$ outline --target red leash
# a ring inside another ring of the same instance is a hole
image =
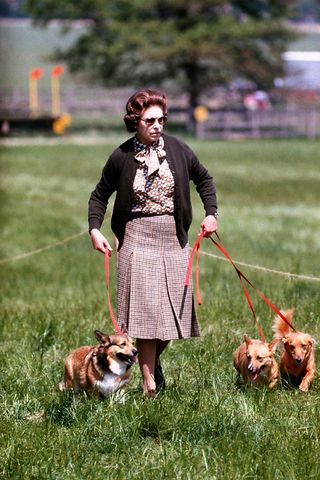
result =
[[[217,232],[215,232],[218,239],[219,243],[210,236],[210,239],[219,250],[230,262],[235,269],[238,275],[245,297],[254,317],[262,341],[266,342],[262,329],[258,321],[250,296],[243,280],[245,280],[260,296],[275,313],[280,316],[285,323],[289,325],[292,330],[296,331],[295,329],[289,321],[271,301],[261,292],[257,289],[235,264],[222,242]],[[195,250],[197,252],[196,275],[196,287],[198,304],[201,305],[201,299],[199,287],[199,277],[198,256],[200,248],[200,243],[205,234],[200,233],[191,251],[185,283],[185,290],[189,283],[193,259]]]
[[[199,259],[200,243],[203,237],[204,237],[204,233],[202,232],[200,233],[199,233],[194,245],[192,249],[190,254],[187,272],[185,280],[185,287],[188,287],[189,285],[191,274],[192,266],[194,255],[195,251],[196,253],[196,289],[197,301],[200,306],[202,303],[201,295],[199,285]]]
[[[122,333],[119,327],[114,314],[113,311],[111,304],[109,288],[109,257],[111,252],[107,249],[106,248],[105,255],[105,265],[106,285],[107,295],[108,305],[110,316],[116,332],[119,335],[123,334]]]
[[[243,284],[242,278],[254,289],[265,302],[276,314],[280,316],[283,321],[294,331],[296,330],[291,323],[281,312],[263,293],[259,291],[241,271],[235,264],[231,258],[225,247],[222,242],[217,232],[215,233],[220,243],[216,242],[211,236],[210,239],[216,246],[229,260],[235,269],[240,279],[242,284]],[[250,301],[248,300],[249,305],[253,303]],[[252,307],[249,308],[253,309],[253,305]],[[254,315],[255,317],[255,312]]]
[[[266,343],[266,340],[261,326],[257,318],[250,296],[244,283],[242,277],[244,278],[242,273],[234,263],[224,246],[222,247],[210,237],[210,238],[217,247],[229,260],[235,269],[238,275],[242,288],[248,304],[251,310],[258,329],[261,338],[264,343]],[[218,236],[219,240],[221,239]]]
[[[190,253],[188,265],[182,298],[179,315],[179,319],[181,319],[183,314],[184,306],[191,275],[193,258],[196,251],[196,289],[197,301],[200,306],[202,302],[199,285],[199,265],[198,258],[200,247],[200,243],[204,235],[203,232],[199,233],[195,243]]]

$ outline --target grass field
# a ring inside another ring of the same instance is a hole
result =
[[[56,391],[66,354],[79,345],[93,343],[93,329],[112,332],[112,325],[108,315],[104,281],[103,256],[92,250],[86,230],[87,199],[98,178],[105,159],[120,139],[113,138],[112,142],[98,145],[74,145],[66,139],[60,144],[7,146],[1,152],[2,185],[1,190],[1,247],[0,400],[1,422],[0,477],[8,479],[158,479],[296,480],[320,478],[320,385],[318,377],[307,395],[280,385],[274,392],[252,389],[236,390],[232,353],[242,340],[244,332],[258,339],[258,333],[232,265],[211,256],[220,254],[208,239],[203,241],[200,259],[202,306],[197,309],[203,338],[172,343],[162,359],[168,387],[157,399],[151,400],[141,398],[139,368],[134,365],[132,382],[128,389],[103,402]],[[294,325],[319,339],[320,191],[320,143],[308,141],[246,141],[230,143],[189,140],[190,144],[214,176],[218,189],[220,209],[219,233],[234,260],[302,276],[294,278],[247,267],[241,267],[253,283],[280,308],[295,307]],[[251,290],[256,310],[267,338],[271,338],[273,314],[257,295]],[[194,220],[190,233],[190,243],[194,243],[203,212],[198,198],[193,190]],[[115,305],[115,257],[111,261],[111,295]],[[103,232],[111,238],[108,216]]]

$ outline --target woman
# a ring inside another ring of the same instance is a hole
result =
[[[184,283],[189,257],[188,232],[192,218],[189,183],[193,181],[202,200],[206,215],[200,227],[205,236],[210,236],[217,228],[217,206],[215,188],[212,178],[189,147],[174,137],[164,134],[163,130],[167,117],[167,101],[164,93],[153,90],[144,90],[136,93],[128,99],[124,121],[129,132],[135,132],[135,136],[126,141],[111,154],[102,172],[101,178],[89,199],[89,226],[93,247],[103,252],[112,247],[100,231],[110,196],[116,192],[111,222],[112,229],[118,241],[118,322],[126,326],[130,336],[136,337],[144,393],[152,397],[158,389],[165,386],[160,360],[160,356],[170,340],[201,336],[195,313],[191,288],[183,300]]]

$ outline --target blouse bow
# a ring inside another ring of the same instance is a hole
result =
[[[151,145],[143,145],[143,148],[135,154],[135,158],[142,163],[144,162],[147,167],[147,176],[150,176],[158,170],[159,170],[161,163],[166,156],[166,153],[164,149],[164,142],[163,137],[160,137],[158,141]]]

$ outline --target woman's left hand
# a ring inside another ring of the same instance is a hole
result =
[[[207,215],[201,224],[200,226],[201,228],[201,233],[203,233],[204,237],[210,237],[214,231],[215,232],[218,228],[218,223],[216,218],[212,215]]]

